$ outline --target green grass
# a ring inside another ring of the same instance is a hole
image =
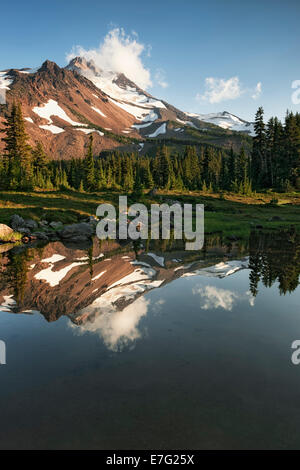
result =
[[[293,226],[300,231],[300,192],[290,194],[260,193],[252,197],[240,196],[230,193],[225,193],[221,199],[219,194],[209,194],[201,192],[191,192],[184,194],[170,192],[161,192],[155,197],[150,199],[145,195],[144,204],[167,202],[172,199],[187,203],[203,203],[205,207],[205,233],[222,232],[223,236],[234,235],[245,238],[256,225],[260,225],[269,230]],[[22,192],[6,191],[0,193],[0,223],[9,224],[11,216],[15,214],[38,221],[42,219],[50,221],[59,221],[64,224],[75,223],[90,215],[95,215],[97,207],[100,203],[109,202],[117,205],[119,193],[115,191],[105,191],[97,193],[81,193],[74,191]],[[269,204],[272,199],[278,200],[278,204]],[[274,217],[280,217],[280,220],[269,220]],[[129,205],[133,202],[129,199]]]

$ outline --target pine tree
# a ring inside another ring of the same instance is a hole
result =
[[[93,136],[91,135],[90,134],[89,143],[87,154],[85,160],[85,172],[86,170],[85,179],[85,186],[88,191],[90,191],[94,190],[95,186],[95,166],[93,152]]]
[[[8,188],[17,189],[32,189],[32,180],[33,174],[31,149],[28,143],[28,137],[25,131],[25,126],[20,103],[17,104],[13,103],[10,115],[8,117],[4,123],[5,129],[6,136],[2,139],[5,143],[5,150],[7,185]]]
[[[255,121],[254,126],[255,135],[253,138],[253,142],[252,159],[251,166],[252,178],[256,183],[257,186],[261,185],[265,187],[267,177],[266,156],[266,141],[265,126],[263,118],[264,112],[263,108],[259,107],[255,117]]]

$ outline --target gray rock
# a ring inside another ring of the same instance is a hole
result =
[[[59,236],[57,232],[47,232],[46,235],[50,241],[55,241],[59,240]]]
[[[60,222],[54,222],[54,221],[50,223],[49,226],[55,230],[61,228],[63,224]]]
[[[45,227],[48,226],[48,221],[44,220],[41,220],[39,223],[39,224],[41,227]]]
[[[19,227],[18,230],[18,232],[24,235],[30,235],[31,231],[26,227]]]
[[[95,225],[97,225],[99,221],[96,217],[92,216],[89,216],[88,218],[84,220],[84,222],[89,223]]]
[[[36,238],[44,241],[48,241],[49,239],[47,235],[45,233],[41,232],[34,232],[32,235],[36,237]]]
[[[91,238],[94,232],[94,231],[93,227],[89,224],[83,222],[83,223],[74,224],[63,227],[65,228],[59,232],[60,237],[63,239],[72,240],[76,239],[77,242],[77,237],[83,237],[87,239]]]
[[[25,220],[24,221],[24,225],[22,225],[26,228],[30,229],[31,231],[37,229],[38,227],[38,223],[31,219],[27,219]]]
[[[13,229],[10,227],[4,224],[0,224],[0,239],[8,236],[12,234],[13,233]]]
[[[24,219],[18,215],[16,214],[15,214],[11,217],[10,222],[10,226],[11,226],[13,230],[18,230],[19,227],[23,227],[24,225]]]

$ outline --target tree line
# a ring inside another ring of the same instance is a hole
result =
[[[187,145],[182,152],[171,151],[169,146],[163,145],[158,147],[155,156],[143,155],[133,152],[122,152],[114,151],[95,157],[93,149],[93,137],[90,136],[87,154],[81,158],[75,158],[67,161],[49,160],[41,143],[37,142],[34,148],[30,147],[20,104],[14,103],[4,125],[4,152],[0,161],[0,189],[27,190],[38,188],[47,190],[64,189],[74,189],[80,191],[95,191],[108,189],[123,190],[129,192],[142,193],[143,189],[157,188],[178,190],[233,191],[242,194],[251,194],[253,189],[273,188],[284,191],[291,190],[299,186],[300,151],[300,114],[288,112],[283,125],[276,117],[264,124],[262,107],[257,110],[254,126],[255,132],[252,153],[247,152],[243,148],[237,153],[232,150],[222,149],[204,144],[198,147]]]

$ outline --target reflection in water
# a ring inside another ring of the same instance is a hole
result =
[[[5,271],[3,271],[2,276],[1,286],[5,287],[9,286],[12,290],[13,296],[17,304],[18,305],[22,304],[26,285],[27,281],[27,275],[30,268],[29,263],[34,257],[33,250],[28,249],[24,251],[17,251],[15,252],[12,250],[8,252],[8,258]]]
[[[270,235],[253,233],[248,243],[233,242],[230,247],[220,239],[206,238],[205,251],[188,253],[175,246],[148,245],[150,257],[142,247],[94,242],[89,250],[69,247],[59,242],[50,243],[42,249],[23,247],[2,254],[0,269],[0,336],[8,345],[7,365],[0,368],[1,377],[0,398],[0,448],[124,449],[253,448],[300,448],[299,425],[299,408],[300,368],[291,363],[291,344],[300,331],[299,300],[299,239],[292,232],[274,233]],[[30,311],[41,314],[20,315]]]
[[[300,263],[300,234],[292,230],[275,233],[263,233],[253,232],[250,237],[249,244],[249,249],[250,255],[249,262],[250,274],[249,278],[250,282],[250,290],[253,296],[256,296],[258,292],[258,284],[261,279],[265,287],[271,287],[278,280],[280,293],[283,294],[294,291],[297,287],[299,283]]]
[[[224,278],[233,275],[241,269],[249,269],[250,290],[242,293],[232,289],[219,288],[215,285],[205,285],[201,282],[193,288],[192,294],[199,296],[201,310],[220,309],[232,311],[237,302],[246,301],[254,307],[254,299],[258,292],[259,281],[263,282],[264,286],[270,287],[278,280],[280,293],[285,294],[296,289],[299,283],[300,261],[299,234],[289,231],[269,233],[253,232],[248,243],[237,242],[230,245],[223,243],[219,235],[206,238],[204,249],[199,252],[187,252],[177,247],[174,241],[161,241],[147,242],[148,251],[135,241],[132,245],[122,246],[117,243],[95,241],[88,249],[70,248],[59,242],[51,243],[41,248],[35,247],[18,247],[1,255],[0,304],[10,311],[21,312],[37,310],[49,321],[55,321],[62,315],[68,315],[75,329],[82,333],[93,332],[99,335],[110,350],[118,350],[131,345],[140,337],[139,322],[147,313],[148,301],[142,296],[151,289],[156,289],[181,277],[198,276]],[[154,310],[159,308],[158,302]]]
[[[221,308],[227,311],[231,311],[236,302],[241,301],[248,300],[250,305],[254,307],[254,298],[249,290],[244,294],[239,293],[228,289],[219,288],[215,286],[203,286],[194,287],[192,291],[194,294],[198,294],[200,296],[201,304],[201,309],[206,310],[212,309]]]
[[[118,310],[117,307],[108,302],[106,308],[101,308],[101,313],[99,316],[99,309],[96,301],[93,307],[88,307],[87,310],[94,313],[94,320],[83,323],[78,327],[71,323],[70,322],[71,327],[76,329],[82,333],[90,332],[98,334],[103,340],[107,348],[113,351],[120,351],[125,347],[133,345],[134,342],[141,337],[141,333],[138,328],[141,318],[145,316],[150,302],[143,297],[140,297],[122,310]]]

